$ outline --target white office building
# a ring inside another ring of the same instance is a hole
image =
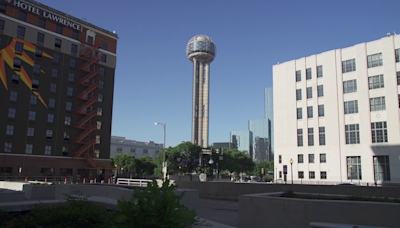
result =
[[[115,136],[111,136],[111,140],[110,157],[112,158],[116,156],[114,155],[121,154],[130,154],[135,156],[135,158],[138,158],[143,156],[147,156],[151,157],[155,159],[158,155],[159,152],[162,152],[163,148],[163,144],[154,143],[153,141],[145,142],[141,142],[134,140],[129,140],[124,137]]]
[[[284,178],[282,166],[287,165],[287,181],[291,184],[291,175],[295,183],[307,183],[352,182],[364,184],[385,183],[400,183],[400,116],[399,112],[400,102],[400,35],[392,35],[378,40],[358,44],[351,47],[329,51],[319,54],[279,64],[273,66],[273,77],[275,156],[275,165],[278,182]],[[291,168],[290,159],[294,162]]]

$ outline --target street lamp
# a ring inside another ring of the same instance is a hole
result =
[[[156,122],[155,125],[162,125],[164,128],[164,137],[163,152],[163,179],[165,182],[166,178],[166,172],[167,170],[165,162],[165,148],[166,144],[165,146],[166,140],[166,123],[162,124],[164,123],[160,123]]]
[[[291,173],[292,185],[293,183],[293,168],[292,170],[293,159],[290,160],[291,168]]]

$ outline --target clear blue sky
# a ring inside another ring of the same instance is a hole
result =
[[[148,141],[163,142],[163,126],[154,126],[154,122],[167,123],[167,146],[174,146],[182,142],[191,140],[192,80],[192,63],[186,58],[185,49],[188,39],[200,33],[210,36],[217,45],[217,56],[211,65],[210,94],[210,143],[228,141],[231,130],[248,130],[248,119],[264,118],[264,88],[272,86],[272,66],[278,62],[283,62],[334,49],[342,48],[382,38],[387,32],[400,31],[400,0],[330,0],[283,0],[279,1],[263,0],[207,0],[199,1],[177,0],[108,1],[102,0],[83,1],[73,0],[66,1],[40,0],[38,1],[67,13],[72,11],[72,15],[111,31],[116,31],[120,38],[118,42],[113,114],[112,134],[140,141]]]

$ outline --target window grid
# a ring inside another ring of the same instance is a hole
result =
[[[4,148],[4,152],[10,152],[8,153],[12,152],[12,145],[14,144],[7,142],[5,142]]]
[[[99,81],[99,87],[100,89],[104,89],[104,81]]]
[[[388,142],[387,123],[386,121],[382,122],[379,122],[371,123],[372,139],[372,143],[377,143]]]
[[[69,73],[68,78],[69,83],[70,82],[74,82],[74,73]]]
[[[389,156],[375,156],[373,157],[374,167],[374,175],[375,181],[389,181],[391,180],[390,173],[390,169]]]
[[[300,82],[301,80],[301,70],[297,70],[299,71],[296,71],[296,82]]]
[[[6,135],[13,135],[14,133],[14,126],[12,125],[7,125],[6,130]]]
[[[20,54],[23,50],[24,44],[20,42],[17,41],[15,44],[15,50],[16,52],[20,52]]]
[[[396,49],[395,52],[395,56],[396,62],[400,62],[400,49]]]
[[[71,117],[66,116],[65,119],[65,125],[71,125]]]
[[[46,145],[45,148],[45,153],[43,154],[47,155],[51,155],[51,146]]]
[[[58,76],[58,69],[53,68],[52,71],[52,72],[51,76],[55,78],[59,77]]]
[[[10,91],[10,101],[17,101],[18,96],[18,92],[14,91]]]
[[[26,21],[27,15],[27,13],[22,11],[19,11],[18,19],[22,21]]]
[[[298,163],[304,163],[303,156],[303,154],[298,154]]]
[[[71,111],[72,109],[72,102],[66,102],[66,109],[67,111]]]
[[[303,129],[297,129],[298,146],[301,147],[299,146],[303,146]]]
[[[56,93],[57,85],[53,83],[51,83],[50,86],[50,92],[52,93]]]
[[[54,121],[54,114],[48,114],[47,121],[49,123],[53,123]]]
[[[315,179],[315,172],[313,171],[309,171],[309,179]]]
[[[61,48],[62,41],[61,40],[56,38],[55,41],[55,47],[57,48]]]
[[[69,64],[71,68],[75,68],[76,64],[76,60],[74,59],[70,59],[70,64]]]
[[[317,96],[319,97],[323,97],[324,96],[323,85],[318,85],[317,88]]]
[[[354,101],[350,101],[344,102],[345,115],[346,114],[358,113],[358,101],[356,100]]]
[[[384,88],[384,76],[382,75],[375,75],[377,76],[372,76],[368,78],[369,80],[369,87],[370,91],[372,89]]]
[[[36,112],[34,111],[29,111],[29,115],[28,119],[31,121],[35,121],[36,119]]]
[[[296,92],[296,100],[302,100],[302,98],[301,89],[297,89]]]
[[[313,106],[308,106],[307,109],[307,118],[313,118]]]
[[[279,155],[279,164],[283,163],[282,162],[282,155]]]
[[[41,18],[39,18],[39,21],[38,26],[42,28],[45,28],[46,20]]]
[[[49,99],[49,103],[48,107],[51,108],[55,108],[55,99],[51,98]]]
[[[16,118],[16,109],[14,108],[9,108],[8,111],[8,118]]]
[[[386,110],[385,99],[385,97],[378,97],[374,98],[370,98],[370,108],[371,112],[374,111]]]
[[[346,81],[343,82],[343,88],[344,94],[349,93],[357,92],[357,81],[355,78],[354,80],[350,80]]]
[[[308,159],[309,157],[309,163],[314,163],[315,162],[314,158],[314,154],[309,154]]]
[[[33,144],[26,144],[26,146],[25,153],[28,154],[32,154],[33,148]]]
[[[101,54],[101,62],[106,63],[107,59],[107,56],[105,54]]]
[[[53,54],[53,61],[54,63],[58,63],[59,62],[59,58],[60,58],[59,54]]]
[[[345,125],[345,132],[346,140],[346,144],[360,144],[359,128],[359,124],[353,124],[349,125]]]
[[[63,27],[59,25],[56,25],[56,33],[62,34],[63,30]]]
[[[304,179],[304,172],[302,171],[298,171],[298,179]]]
[[[76,31],[73,31],[72,34],[72,38],[78,40],[78,34],[80,34]]]
[[[100,71],[99,75],[104,76],[105,74],[105,68],[101,67],[100,66]]]
[[[352,59],[348,60],[342,61],[342,73],[353,72],[351,71],[356,71],[356,66],[355,59]]]
[[[321,66],[317,66],[317,78],[319,78],[323,77],[323,69],[322,64]]]
[[[324,105],[322,104],[323,105],[318,105],[318,116],[320,117],[324,117]]]
[[[376,53],[378,54],[369,55],[367,56],[368,68],[377,67],[377,66],[381,66],[383,65],[382,54],[383,53]]]
[[[314,133],[313,128],[308,128],[308,146],[314,146]]]
[[[28,127],[27,132],[27,136],[30,137],[34,137],[34,135],[35,129],[30,127]]]
[[[297,108],[297,119],[302,119],[302,108]]]
[[[40,33],[38,33],[37,36],[37,42],[44,43],[44,34]]]
[[[320,163],[326,163],[326,154],[320,154]]]
[[[71,53],[75,53],[76,55],[77,51],[77,45],[73,44],[71,44]]]
[[[312,77],[311,68],[307,68],[306,71],[306,80],[308,80],[312,79]]]
[[[103,102],[103,94],[98,94],[98,102]]]
[[[19,84],[20,76],[15,74],[13,74],[12,77],[12,82],[13,84],[17,84],[18,85]]]
[[[326,141],[325,136],[325,127],[319,127],[319,145],[325,145],[326,142],[325,139]]]
[[[37,74],[41,74],[40,73],[41,66],[40,65],[35,63],[34,65],[33,72]]]
[[[24,37],[25,35],[25,28],[20,26],[18,26],[17,29],[17,35],[21,37]]]
[[[71,96],[69,97],[73,96],[73,88],[72,87],[68,87],[67,90],[67,96]]]
[[[361,157],[359,156],[355,156],[351,157],[347,157],[347,179],[349,180],[351,179],[360,180],[362,179],[361,170]]]
[[[321,171],[320,174],[320,179],[327,179],[327,172],[325,171]]]
[[[311,99],[312,97],[312,87],[307,87],[307,91],[306,89],[307,95],[307,99]]]
[[[32,94],[30,98],[30,104],[32,104],[36,105],[37,103],[37,97],[38,99],[37,95]]]
[[[52,139],[53,134],[53,130],[48,129],[47,131],[46,129],[46,138],[51,139]]]

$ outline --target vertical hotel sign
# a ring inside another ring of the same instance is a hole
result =
[[[74,29],[77,30],[82,31],[82,27],[81,25],[69,20],[59,16],[53,14],[47,11],[43,10],[31,5],[21,1],[15,0],[4,0],[8,3],[14,5],[14,7],[16,7],[27,11],[50,20],[54,21],[58,23]]]

